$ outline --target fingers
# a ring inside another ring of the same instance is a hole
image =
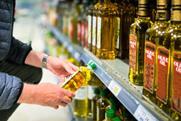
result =
[[[69,65],[72,69],[72,70],[77,71],[78,69],[78,67],[71,63],[68,63]]]

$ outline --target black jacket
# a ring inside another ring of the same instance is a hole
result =
[[[0,62],[5,61],[10,61],[13,63],[20,64],[24,64],[25,59],[27,55],[30,51],[31,50],[31,46],[25,44],[14,38],[12,34],[13,32],[14,12],[15,4],[15,0],[0,0]],[[22,81],[18,78],[7,74],[5,73],[0,72],[0,110],[3,109],[7,109],[11,107],[17,100],[18,99],[22,89],[23,85]]]

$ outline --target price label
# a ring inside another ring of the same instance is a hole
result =
[[[139,121],[158,121],[155,117],[154,118],[152,114],[149,113],[151,112],[149,112],[141,105],[140,104],[134,114],[134,117]]]
[[[120,92],[122,88],[120,87],[118,83],[113,80],[112,79],[108,87],[112,93],[116,96],[118,96],[118,95]]]

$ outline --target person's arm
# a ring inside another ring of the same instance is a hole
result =
[[[8,74],[0,72],[0,110],[4,109],[8,109],[14,105],[17,101],[20,95],[23,88],[23,84],[21,80],[17,77],[8,75]]]
[[[19,64],[24,64],[24,62],[28,54],[32,49],[30,45],[24,43],[18,40],[13,37],[11,43],[11,45],[10,50],[6,59],[9,61]]]
[[[71,63],[64,59],[59,58],[50,56],[46,56],[47,62],[46,66],[48,70],[49,70],[61,78],[63,78],[70,75],[70,74],[74,73],[77,69],[77,67]],[[27,56],[25,60],[25,64],[26,64],[33,66],[40,67],[42,66],[42,62],[43,56],[44,58],[46,54],[41,52],[38,52],[31,50]]]
[[[74,94],[66,90],[62,89],[58,86],[50,83],[41,83],[38,85],[24,84],[23,91],[22,89],[21,95],[18,100],[18,104],[19,103],[36,104],[44,106],[49,106],[57,109],[60,106],[58,105],[65,106],[71,102],[72,98],[74,95]]]

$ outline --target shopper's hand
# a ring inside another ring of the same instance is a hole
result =
[[[34,85],[24,84],[24,87],[20,97],[18,101],[19,103],[23,103],[36,104],[44,106],[48,106],[52,107],[56,109],[60,106],[65,106],[72,101],[72,99],[74,95],[74,93],[68,91],[59,87],[59,86],[49,83],[41,83],[38,85]]]
[[[48,58],[47,67],[48,69],[62,79],[63,79],[68,76],[72,74],[76,71],[77,71],[78,67],[77,67],[71,63],[64,59],[59,58],[50,56]]]

